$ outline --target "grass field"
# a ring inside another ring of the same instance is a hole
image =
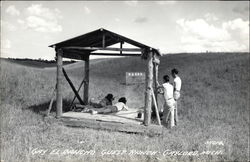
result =
[[[47,108],[56,80],[56,69],[52,67],[44,68],[37,68],[16,64],[5,60],[1,60],[0,88],[1,92],[1,160],[10,162],[29,161],[249,161],[249,85],[250,81],[249,70],[249,53],[205,53],[203,54],[185,54],[167,55],[162,57],[159,69],[159,80],[174,67],[178,68],[183,82],[182,95],[179,106],[179,125],[171,130],[163,129],[163,136],[156,137],[88,129],[82,129],[65,127],[56,120],[45,120],[42,114]],[[95,61],[91,62],[90,81],[90,96],[99,99],[108,93],[113,93],[116,97],[123,96],[128,97],[129,106],[135,108],[143,106],[144,85],[126,87],[124,84],[126,71],[145,71],[145,62],[139,58],[132,58],[128,57]],[[65,66],[65,68],[73,82],[78,86],[83,78],[83,62],[79,62]],[[67,105],[73,97],[73,93],[65,80],[63,80],[64,110],[67,111]],[[198,156],[178,155],[167,155],[165,150],[176,151],[197,151],[202,154]],[[118,155],[107,155],[107,150],[125,150],[130,153]],[[158,151],[152,155],[140,155],[139,150],[142,154],[148,151]],[[77,154],[74,150],[84,150],[86,154],[82,155]],[[219,151],[220,155],[212,155],[206,151]]]

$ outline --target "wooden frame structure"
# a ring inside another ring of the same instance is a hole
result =
[[[56,115],[59,119],[62,115],[63,100],[62,96],[63,58],[76,59],[85,61],[85,67],[84,92],[84,96],[83,100],[84,104],[88,104],[89,96],[89,70],[90,55],[116,56],[139,56],[143,59],[147,61],[146,85],[145,96],[144,122],[145,127],[146,126],[150,125],[151,121],[152,97],[153,88],[157,86],[158,70],[158,66],[160,62],[160,58],[161,54],[158,50],[151,47],[128,38],[105,29],[102,28],[83,35],[48,46],[55,49],[56,53],[57,66],[56,101]],[[123,43],[128,43],[138,48],[123,48]],[[120,53],[98,53],[95,51],[115,51]],[[120,48],[112,48],[108,46],[120,43]],[[155,97],[157,102],[157,94],[155,90]],[[131,53],[123,53],[125,52],[129,52]],[[136,54],[131,52],[137,52]]]

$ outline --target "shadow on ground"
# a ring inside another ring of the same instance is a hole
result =
[[[49,107],[50,102],[48,101],[49,102],[42,103],[38,105],[33,105],[27,108],[30,110],[31,110],[36,113],[39,114],[43,115],[47,114]],[[67,100],[64,100],[63,103],[63,112],[71,111],[70,110],[71,101]],[[56,112],[56,101],[54,101],[51,109],[50,113]]]

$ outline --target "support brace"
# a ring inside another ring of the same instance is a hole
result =
[[[69,78],[65,70],[64,71],[64,67],[63,69],[62,67],[63,73],[65,77],[72,89],[80,103],[80,104],[84,105],[84,103],[76,90],[73,84]]]

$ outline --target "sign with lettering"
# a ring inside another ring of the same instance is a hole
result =
[[[145,83],[145,72],[126,72],[126,82],[127,86],[129,84],[134,84]]]

